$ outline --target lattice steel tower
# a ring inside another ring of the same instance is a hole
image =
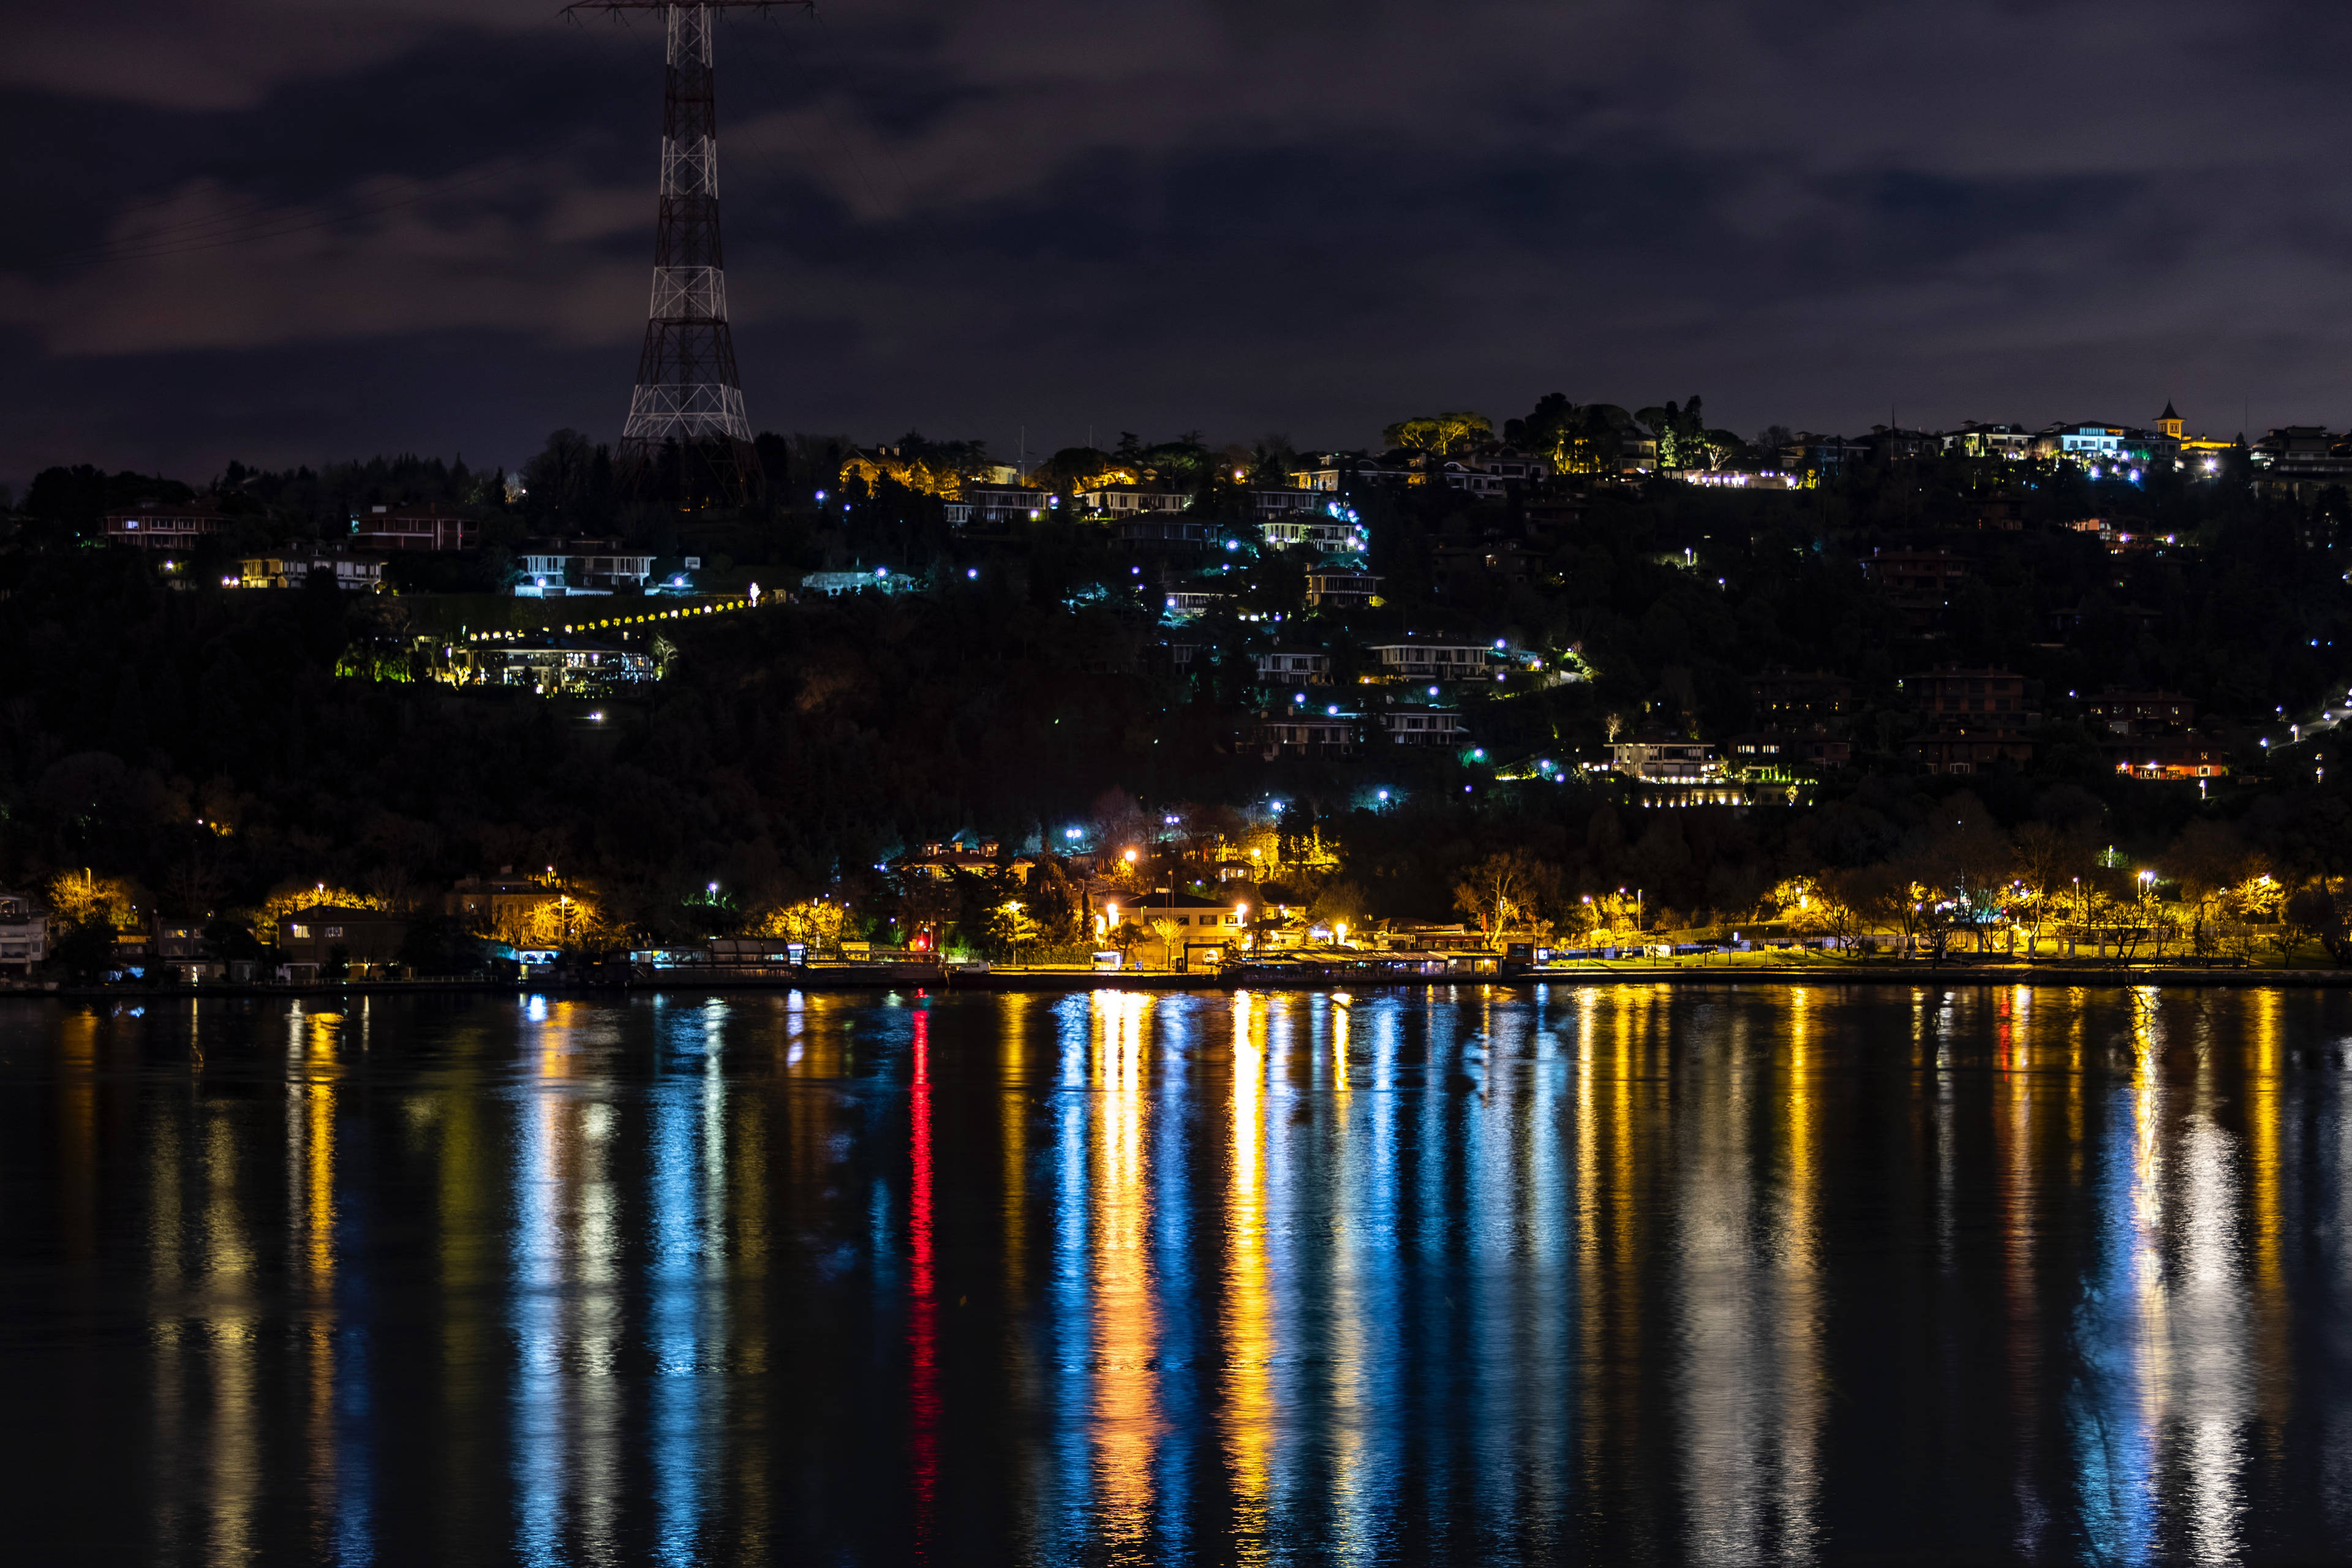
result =
[[[740,505],[762,487],[739,379],[728,317],[719,209],[713,47],[716,13],[724,9],[768,9],[778,4],[811,4],[813,0],[704,0],[698,4],[671,4],[667,0],[579,0],[564,13],[646,11],[664,15],[667,45],[660,184],[651,303],[636,382],[617,453],[616,474],[626,487],[649,489],[674,447],[685,470],[675,478],[682,490]]]

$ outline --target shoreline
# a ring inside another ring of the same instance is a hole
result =
[[[1923,964],[1889,963],[1881,966],[1756,968],[1660,966],[1524,968],[1498,973],[1387,974],[1329,970],[1202,973],[1041,970],[947,971],[925,974],[814,972],[798,975],[688,976],[641,982],[440,980],[322,982],[305,984],[259,984],[155,987],[89,985],[0,987],[0,1000],[103,1000],[163,1003],[185,1001],[358,995],[446,995],[517,993],[570,996],[624,996],[636,994],[927,991],[986,994],[1113,991],[1223,992],[1407,989],[1438,986],[1627,985],[2022,985],[2042,988],[2352,989],[2352,970],[2284,970],[2164,967]]]

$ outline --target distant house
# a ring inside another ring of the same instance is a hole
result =
[[[895,868],[903,873],[944,879],[959,873],[985,876],[1008,868],[1016,874],[1024,874],[1034,866],[1036,857],[1018,853],[1008,860],[1000,860],[1001,843],[994,839],[976,840],[969,848],[960,841],[930,842],[896,862]]]
[[[1303,513],[1282,519],[1264,521],[1258,526],[1262,542],[1267,548],[1287,548],[1307,544],[1325,555],[1363,550],[1366,542],[1360,527],[1313,513]]]
[[[1383,577],[1370,573],[1340,571],[1307,573],[1307,604],[1318,608],[1346,609],[1364,607],[1378,595]]]
[[[1222,535],[1222,524],[1183,513],[1160,512],[1117,519],[1112,525],[1114,537],[1119,543],[1132,548],[1188,547],[1206,547],[1214,545]]]
[[[451,552],[477,548],[479,524],[435,504],[420,506],[372,506],[365,512],[352,515],[352,543],[361,549],[382,552]]]
[[[269,553],[240,559],[237,586],[247,589],[282,589],[305,587],[314,575],[330,576],[338,589],[349,592],[375,593],[383,591],[383,562],[376,558],[323,551],[306,545],[297,545]]]
[[[2004,729],[1939,730],[1916,738],[1906,744],[1906,753],[1925,766],[1929,773],[1940,774],[1967,774],[1985,773],[2002,762],[2021,766],[2032,761],[2035,745],[2027,736]]]
[[[1201,616],[1231,599],[1232,595],[1213,591],[1180,590],[1164,595],[1164,611],[1167,616],[1186,618]]]
[[[454,646],[450,657],[454,684],[525,689],[541,696],[608,696],[625,687],[659,680],[662,663],[653,653],[563,633],[519,634],[510,640],[470,641]]]
[[[1290,686],[1324,685],[1330,681],[1330,656],[1327,653],[1309,649],[1276,648],[1255,656],[1260,684]]]
[[[511,590],[517,597],[604,596],[624,588],[642,589],[653,574],[654,556],[628,552],[619,540],[536,541],[519,557],[520,574]]]
[[[46,910],[27,894],[0,891],[0,973],[26,973],[47,957],[47,918]]]
[[[1632,737],[1611,743],[1613,768],[1627,777],[1642,783],[1688,784],[1711,782],[1723,777],[1723,765],[1714,744],[1685,738],[1654,734]]]
[[[1249,493],[1253,516],[1261,521],[1303,514],[1328,515],[1325,509],[1332,503],[1327,494],[1312,487],[1252,489]]]
[[[1142,963],[1159,968],[1190,968],[1196,964],[1213,966],[1245,941],[1252,911],[1252,889],[1237,888],[1236,896],[1210,898],[1165,889],[1105,897],[1101,909],[1106,933],[1123,923],[1139,926],[1151,934],[1139,946],[1138,956]]]
[[[2102,747],[2118,774],[2150,781],[2221,778],[2229,773],[2227,752],[2212,737],[2190,732],[2177,734],[2149,734],[2127,738],[2119,736],[2105,742]]]
[[[131,510],[108,514],[103,521],[107,541],[152,550],[188,552],[222,531],[225,523],[215,502],[205,497],[191,503],[172,504],[144,500]]]
[[[1903,685],[1914,709],[1936,720],[2001,717],[2012,723],[2029,722],[2027,684],[2023,678],[2006,669],[1943,667],[1907,677]]]
[[[2159,691],[2126,691],[2109,689],[2084,703],[2084,716],[2094,724],[2119,736],[2145,736],[2179,733],[2194,728],[2196,710],[2195,700],[2180,694]]]
[[[565,889],[554,883],[502,872],[494,879],[470,875],[457,881],[443,898],[443,910],[473,932],[487,934],[517,929],[527,923],[539,909],[554,904],[566,896]]]
[[[1948,455],[1969,458],[1995,458],[2017,461],[2032,455],[2033,436],[2020,426],[2005,423],[1983,423],[1966,420],[1958,429],[1947,432],[1941,437],[1943,448]]]
[[[1874,426],[1869,444],[1873,460],[1883,465],[1937,455],[1944,446],[1941,438],[1933,433],[1896,426]]]
[[[1721,757],[1729,767],[1769,772],[1841,768],[1850,764],[1852,749],[1850,742],[1823,733],[1764,731],[1732,736],[1721,743]]]
[[[388,974],[407,931],[408,919],[382,910],[319,904],[290,912],[278,921],[279,968],[282,977],[298,982],[317,979],[338,960],[348,963],[351,978],[379,977]]]
[[[2154,453],[2177,449],[2177,444],[2159,433],[2102,422],[2053,425],[2037,435],[2032,445],[2036,452],[2072,460],[2085,466],[2146,463]]]
[[[1129,484],[1107,484],[1076,493],[1075,500],[1078,509],[1092,515],[1115,521],[1139,517],[1171,516],[1187,510],[1194,498],[1191,493]]]
[[[1328,494],[1351,494],[1374,485],[1402,486],[1414,482],[1418,475],[1410,468],[1395,467],[1360,453],[1325,453],[1286,476],[1292,488],[1320,491]]]
[[[2249,448],[2257,489],[2307,499],[2328,486],[2352,484],[2352,439],[2336,437],[2322,426],[2288,426],[2270,429]]]
[[[1497,576],[1515,582],[1525,582],[1547,569],[1550,552],[1518,540],[1454,540],[1437,542],[1427,548],[1432,571],[1443,577]]]
[[[918,585],[915,579],[908,574],[892,573],[885,566],[867,571],[807,573],[801,578],[800,586],[803,593],[819,594],[828,597],[870,591],[887,595],[910,591]]]
[[[1059,498],[1046,490],[1014,485],[966,485],[960,504],[970,509],[960,521],[987,526],[1038,520],[1059,505]]]
[[[219,975],[226,966],[205,952],[201,922],[156,917],[150,923],[150,959],[155,963],[190,980]]]
[[[1413,458],[1410,466],[1419,481],[1481,497],[1501,498],[1514,488],[1538,482],[1549,477],[1552,468],[1549,459],[1507,448],[1497,448],[1478,454],[1442,458],[1432,456]],[[1651,456],[1654,459],[1654,441],[1651,442]]]
[[[1491,658],[1500,652],[1488,644],[1456,643],[1432,639],[1373,645],[1370,650],[1379,658],[1382,675],[1411,680],[1456,680],[1484,679]]]
[[[1467,724],[1458,711],[1431,709],[1382,710],[1379,721],[1387,739],[1393,743],[1404,745],[1452,745],[1468,739]]]
[[[1748,686],[1756,715],[1776,728],[1819,725],[1832,726],[1843,723],[1852,708],[1852,681],[1843,677],[1819,671],[1798,671],[1776,666],[1751,679]]]
[[[1338,758],[1355,753],[1360,716],[1353,713],[1307,712],[1269,714],[1254,726],[1247,736],[1250,746],[1265,762],[1284,756]]]
[[[1874,550],[1872,555],[1860,563],[1866,578],[1899,594],[1943,595],[1969,574],[1969,563],[1943,550]]]

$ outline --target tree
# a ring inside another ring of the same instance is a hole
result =
[[[2044,928],[2052,920],[2060,918],[2077,881],[2093,868],[2094,853],[2089,840],[2039,820],[2021,825],[2014,838],[2015,869],[2018,881],[2022,884],[2017,907],[2029,931],[2029,953],[2036,952]]]
[[[1459,411],[1409,418],[1384,427],[1381,439],[1390,448],[1410,448],[1442,457],[1470,442],[1492,438],[1494,426],[1487,416],[1474,412]]]
[[[2334,896],[2326,879],[2317,879],[2285,900],[2284,919],[2290,925],[2320,943],[2338,966],[2352,965],[2352,933],[2348,933],[2344,906]]]
[[[1546,899],[1557,895],[1558,870],[1517,847],[1489,855],[1475,866],[1454,889],[1454,907],[1475,921],[1483,933],[1492,939],[1517,925],[1533,921]]]
[[[991,909],[985,923],[985,934],[992,956],[1022,957],[1033,952],[1044,937],[1044,929],[1021,900],[1007,900]]]
[[[52,947],[52,958],[76,980],[90,984],[103,977],[113,965],[116,950],[115,926],[102,914],[74,921]]]
[[[2267,869],[2233,826],[2208,818],[2188,823],[2160,863],[2179,886],[2180,911],[2194,950],[2201,954],[2213,952],[2226,937],[2221,927],[2245,917],[2248,888],[2258,877],[2267,883]]]
[[[1326,882],[1315,894],[1308,910],[1310,924],[1331,928],[1336,937],[1343,940],[1347,929],[1361,929],[1370,911],[1369,899],[1359,885],[1347,879],[1335,878]]]
[[[409,924],[395,955],[395,961],[417,976],[459,976],[483,972],[486,964],[482,941],[466,930],[463,921],[453,915],[435,914],[423,917]]]

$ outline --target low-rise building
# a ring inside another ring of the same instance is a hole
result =
[[[303,982],[327,977],[338,964],[347,965],[352,979],[389,975],[408,929],[407,918],[383,910],[320,904],[291,912],[278,920],[279,973],[287,980]]]
[[[1366,542],[1360,527],[1324,515],[1302,513],[1286,518],[1262,521],[1257,525],[1261,540],[1267,548],[1288,548],[1306,544],[1325,555],[1362,551]]]
[[[1308,572],[1307,601],[1310,606],[1338,610],[1366,607],[1378,596],[1383,577],[1368,573],[1347,571]]]
[[[1944,728],[1916,737],[1906,744],[1906,752],[1932,773],[1966,775],[1988,772],[2003,763],[2022,766],[2032,762],[2035,743],[2024,734],[2004,728],[1987,727],[1979,729]]]
[[[986,877],[1006,868],[1015,874],[1024,876],[1035,865],[1035,857],[1018,853],[1008,860],[1000,860],[1002,844],[996,839],[977,839],[968,846],[959,839],[943,842],[935,841],[923,844],[918,851],[900,858],[894,868],[903,874],[944,880],[959,873]]]
[[[188,920],[168,920],[157,915],[150,921],[150,961],[180,978],[192,980],[219,975],[226,966],[207,952],[201,922]]]
[[[282,589],[305,587],[312,577],[322,574],[331,577],[338,590],[375,594],[383,590],[383,562],[377,558],[320,550],[307,545],[298,545],[265,554],[240,559],[237,586],[247,589]]]
[[[1774,729],[1842,725],[1852,710],[1853,683],[1847,678],[1822,671],[1800,671],[1775,666],[1750,679],[1749,693],[1756,716]]]
[[[1315,650],[1279,647],[1255,656],[1260,684],[1286,686],[1324,685],[1329,683],[1331,660],[1328,654]]]
[[[1523,583],[1547,571],[1550,552],[1536,545],[1516,539],[1440,540],[1426,547],[1431,571],[1441,578],[1493,576]]]
[[[2251,447],[2249,453],[2256,488],[2267,493],[2290,495],[2305,500],[2329,486],[2352,485],[2352,438],[2338,437],[2321,426],[2288,426],[2270,429]]]
[[[919,584],[911,575],[891,572],[887,567],[842,572],[816,572],[804,574],[799,582],[803,593],[836,598],[845,594],[872,592],[888,595],[912,591]]]
[[[1146,892],[1110,895],[1104,898],[1099,917],[1106,935],[1119,925],[1137,925],[1150,934],[1139,945],[1138,956],[1145,964],[1163,968],[1214,967],[1231,952],[1245,945],[1254,902],[1252,887],[1235,886],[1233,896],[1206,897],[1163,888]]]
[[[2084,716],[2094,725],[2118,736],[2143,736],[2170,734],[2194,729],[2196,711],[2195,700],[2181,694],[2160,691],[2128,691],[2108,689],[2084,703]]]
[[[1852,755],[1851,742],[1822,732],[1765,731],[1732,736],[1721,743],[1722,760],[1730,767],[1760,773],[1814,772],[1849,766]]]
[[[621,589],[642,589],[653,574],[655,556],[629,552],[618,540],[537,541],[519,557],[520,574],[511,592],[518,597],[556,597],[608,595]]]
[[[1907,677],[1903,685],[1913,708],[1935,720],[2001,717],[2011,725],[2030,722],[2027,681],[2021,677],[2005,669],[1943,667]]]
[[[1504,650],[1494,644],[1454,642],[1433,638],[1373,645],[1370,650],[1379,658],[1382,676],[1413,681],[1480,679],[1486,677],[1491,661]]]
[[[1018,485],[966,485],[959,506],[970,509],[961,517],[950,520],[989,527],[1039,520],[1059,505],[1059,498],[1047,490]]]
[[[1222,525],[1214,521],[1187,514],[1170,512],[1121,518],[1112,523],[1113,535],[1118,543],[1132,548],[1204,548],[1215,545],[1222,534]]]
[[[1958,429],[1945,433],[1941,439],[1945,453],[1952,456],[2021,460],[2032,454],[2034,437],[2021,426],[2006,423],[1983,423],[1965,420]]]
[[[1942,596],[1969,574],[1969,562],[1942,550],[1874,550],[1872,555],[1861,563],[1864,576],[1896,594]]]
[[[31,895],[14,892],[0,892],[0,973],[26,973],[47,960],[48,949],[47,912]]]
[[[2229,774],[2227,752],[2213,737],[2191,731],[2113,738],[2102,747],[2118,774],[2146,781],[2179,781],[2220,778]]]
[[[1113,521],[1139,517],[1171,516],[1185,511],[1195,498],[1190,493],[1130,484],[1113,483],[1076,492],[1075,499],[1078,509],[1090,515]]]
[[[1311,487],[1258,488],[1249,491],[1253,517],[1262,521],[1304,514],[1328,515],[1326,510],[1331,503],[1328,494]]]
[[[564,889],[552,880],[514,876],[511,871],[502,871],[496,877],[470,875],[457,881],[443,898],[444,913],[460,921],[467,930],[479,934],[517,933],[530,925],[538,910],[558,903],[568,896]]]
[[[1345,712],[1306,712],[1303,708],[1296,712],[1267,715],[1251,729],[1248,739],[1263,760],[1273,761],[1284,756],[1337,758],[1355,753],[1361,716]]]
[[[1476,453],[1447,457],[1426,456],[1412,459],[1409,466],[1415,480],[1480,497],[1502,498],[1514,488],[1536,484],[1549,477],[1553,467],[1548,458],[1501,447]],[[1654,441],[1651,442],[1651,458],[1654,460]]]
[[[1167,616],[1181,618],[1194,617],[1205,614],[1233,598],[1229,593],[1200,590],[1178,590],[1164,595],[1164,611]]]
[[[1693,739],[1646,733],[1611,742],[1612,766],[1619,773],[1640,783],[1684,784],[1717,782],[1724,777],[1723,764],[1715,745]]]
[[[206,497],[187,504],[143,501],[130,510],[107,514],[103,521],[107,541],[155,551],[190,552],[222,532],[225,523],[215,502]]]
[[[435,503],[419,506],[373,506],[352,516],[352,544],[358,548],[383,552],[450,552],[474,549],[478,543],[478,523]]]
[[[1937,456],[1943,447],[1943,440],[1934,433],[1897,426],[1874,426],[1869,446],[1873,461],[1884,465]]]
[[[661,678],[659,651],[593,641],[581,636],[532,632],[507,639],[471,641],[452,646],[449,657],[451,683],[522,689],[541,696],[602,697]]]
[[[1379,717],[1386,740],[1400,745],[1454,745],[1468,739],[1467,724],[1459,711],[1433,709],[1383,710]]]
[[[1417,476],[1412,468],[1391,465],[1360,453],[1324,453],[1287,476],[1291,487],[1333,494],[1352,494],[1374,485],[1400,487],[1412,483]]]

